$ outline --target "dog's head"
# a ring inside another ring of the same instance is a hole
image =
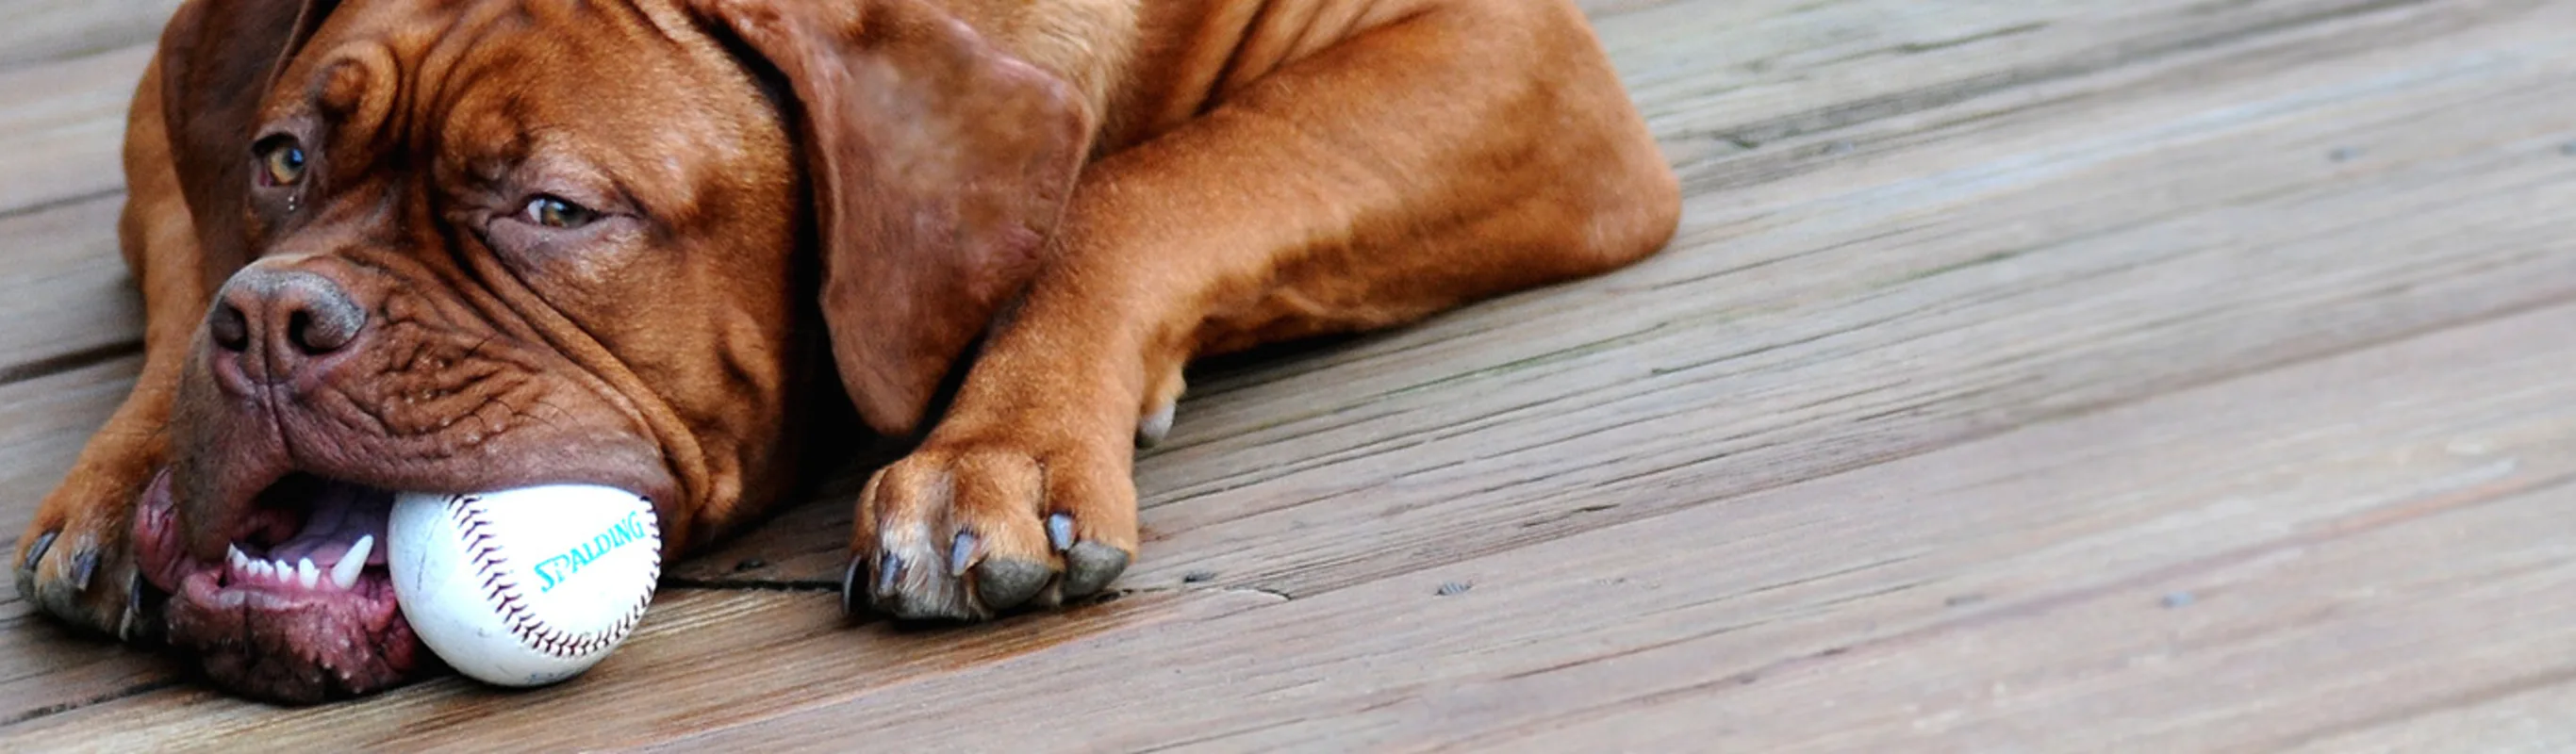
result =
[[[376,547],[352,584],[335,583],[333,567],[362,536],[379,538],[391,491],[461,492],[563,482],[611,485],[652,497],[670,543],[698,542],[780,492],[797,460],[799,425],[838,381],[867,424],[889,435],[913,432],[950,367],[1032,272],[1084,150],[1089,118],[1063,82],[1002,53],[957,20],[916,0],[200,0],[183,9],[163,41],[160,95],[177,173],[216,287],[184,367],[170,430],[171,466],[144,497],[135,532],[148,580],[171,595],[164,611],[171,643],[199,654],[213,679],[253,695],[299,702],[370,691],[406,680],[429,660],[401,620]],[[313,565],[317,582],[245,574],[250,559]]]

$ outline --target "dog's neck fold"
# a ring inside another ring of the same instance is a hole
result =
[[[1042,3],[1025,0],[925,0],[945,9],[979,33],[990,43],[1040,69],[1056,75],[1080,92],[1093,122],[1098,124],[1117,94],[1120,72],[1125,71],[1140,31],[1138,0],[1050,0]]]

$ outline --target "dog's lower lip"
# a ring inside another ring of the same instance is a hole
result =
[[[412,680],[422,672],[420,647],[401,614],[386,567],[383,524],[393,494],[378,487],[289,473],[257,495],[233,529],[241,534],[211,560],[176,551],[166,495],[146,500],[146,514],[138,520],[138,541],[159,541],[168,560],[154,580],[172,595],[164,604],[169,643],[198,655],[212,678],[246,695],[303,703],[378,690]]]

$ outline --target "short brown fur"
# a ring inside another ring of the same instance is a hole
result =
[[[218,558],[251,496],[289,470],[401,489],[462,491],[559,480],[614,484],[654,496],[676,558],[785,497],[843,396],[869,428],[917,442],[857,499],[848,604],[910,618],[974,619],[1101,590],[1138,548],[1132,450],[1165,429],[1189,359],[1285,340],[1401,325],[1478,299],[1618,268],[1656,251],[1675,230],[1679,188],[1577,9],[1564,0],[834,0],[487,0],[483,2],[192,0],[180,10],[138,92],[129,125],[123,251],[147,297],[147,363],[133,395],[90,444],[20,543],[20,593],[68,621],[133,639],[214,630],[180,599],[165,618],[145,596],[196,559]],[[371,691],[404,678],[320,679],[288,659],[208,659],[220,682],[294,702]],[[315,144],[314,177],[281,190],[255,181],[250,145],[274,131]],[[604,208],[603,220],[572,232],[520,226],[512,214],[534,188]],[[317,349],[259,318],[289,309],[363,322]],[[139,518],[137,501],[165,477],[174,506]]]

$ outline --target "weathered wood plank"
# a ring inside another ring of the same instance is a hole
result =
[[[27,525],[40,498],[57,484],[89,434],[120,404],[140,363],[128,358],[33,380],[0,386],[0,538],[11,545]],[[0,578],[0,725],[26,719],[54,709],[161,687],[173,681],[173,668],[153,654],[78,635],[38,615],[17,594],[14,579]]]
[[[2489,613],[2564,574],[2515,569],[2551,531],[2515,516],[2562,498],[2514,496],[2552,468],[2565,469],[2560,372],[2509,359],[2493,339],[2450,353],[2449,335],[2121,408],[2147,396],[2545,303],[2576,291],[2571,257],[2567,9],[2538,2],[1592,3],[1624,13],[1601,25],[1667,147],[1696,189],[1683,242],[1645,267],[1595,282],[1513,298],[1392,335],[1195,374],[1173,444],[1140,468],[1151,543],[1126,584],[1168,590],[1193,571],[1217,574],[1176,597],[1157,592],[1063,617],[925,635],[841,629],[825,594],[669,592],[643,636],[594,676],[537,694],[495,694],[448,681],[366,703],[284,713],[181,687],[141,655],[52,637],[0,612],[0,715],[147,691],[0,729],[9,742],[151,743],[211,732],[221,743],[410,744],[402,724],[475,744],[606,744],[787,714],[789,739],[837,745],[884,720],[889,745],[959,746],[1001,737],[1066,748],[1232,734],[1214,744],[1476,741],[1526,723],[1616,726],[1654,736],[1679,705],[1785,709],[1892,667],[1927,676],[1985,669],[1978,636],[2044,645],[2051,628],[2077,628],[2055,666],[2017,665],[2058,705],[1828,718],[1901,736],[1911,721],[2010,732],[2005,712],[2088,708],[2174,679],[2089,669],[2137,638],[2116,632],[2218,610],[2142,608],[2175,587],[2146,576],[2212,579],[2183,586],[2253,630],[2343,608],[2322,626],[2442,634],[2461,624],[2396,612],[2403,596],[2319,597],[2338,588],[2415,583],[2372,558],[2463,552],[2440,573],[2502,585],[2433,606]],[[111,209],[113,197],[62,192],[86,164],[114,190],[113,134],[130,80],[110,77],[100,55],[0,73],[0,224]],[[2382,739],[2454,742],[2460,727],[2564,709],[2563,687],[2434,647],[2428,661],[2456,661],[2432,689],[2337,718],[2295,701],[2286,677],[2213,703],[2307,715],[2317,745]],[[832,582],[848,513],[837,502],[802,509],[721,555],[675,572],[705,578]],[[47,486],[103,413],[30,414],[69,430],[11,446],[17,418],[0,387],[0,491]],[[2317,664],[2321,644],[2266,633],[2208,673]],[[2291,577],[2207,557],[2333,531]],[[2334,528],[2456,489],[2481,506],[2354,533]],[[1036,720],[1131,721],[1090,740]],[[58,375],[62,394],[107,398],[123,387]],[[2501,745],[2558,733],[2549,725],[2480,731]],[[2185,719],[2166,735],[2225,732],[2243,719]],[[1035,642],[1097,631],[1058,649],[1005,657]],[[2425,377],[2435,358],[2472,359],[2462,374]],[[1468,594],[1434,598],[1442,580],[1474,581]]]
[[[2567,9],[2544,18],[2501,16],[2472,34],[2408,45],[2363,61],[2323,57],[2293,67],[2261,54],[2226,85],[2163,89],[2154,97],[2114,97],[1982,131],[1975,147],[1915,150],[1832,178],[1836,192],[1754,214],[1725,211],[1716,196],[1695,201],[1694,229],[1737,225],[1607,280],[1507,303],[1390,339],[1389,359],[1258,383],[1225,393],[1217,410],[1185,411],[1171,446],[1143,464],[1150,553],[1130,583],[1165,584],[1196,568],[1297,595],[1418,568],[1427,559],[1470,555],[1899,456],[2051,416],[2576,294],[2576,256],[2554,251],[2576,227],[2558,219],[2576,163],[2557,151],[2576,115],[2545,104],[2570,98]],[[1619,487],[1690,490],[1641,509],[1598,510],[1588,497]],[[2330,162],[2335,145],[2368,144],[2368,164]],[[1456,335],[1510,324],[1511,338]],[[2446,75],[2393,74],[2401,61]],[[1155,559],[1154,548],[1208,557]]]
[[[2576,127],[2570,113],[2565,9],[2461,5],[2465,20],[2363,15],[2290,37],[2211,46],[2186,66],[2084,80],[2097,89],[1950,128],[1949,137],[1767,185],[1694,197],[1682,242],[1646,265],[1603,279],[1505,300],[1401,332],[1280,361],[1199,376],[1170,443],[1139,462],[1149,538],[1144,561],[1124,583],[1166,588],[1192,573],[1215,573],[1219,583],[1306,594],[1896,457],[2048,417],[2576,294],[2576,256],[2548,252],[2576,228],[2558,218],[2575,164],[2556,148]],[[848,516],[840,494],[683,571],[697,578],[837,579]],[[1605,510],[1589,499],[1603,488],[1672,487],[1694,494]],[[2364,147],[2356,159],[2330,159],[2346,145]],[[2297,53],[2327,41],[2335,55]],[[769,567],[728,573],[753,557]]]
[[[1555,358],[1575,349],[1598,350],[1624,326],[1651,328],[1659,324],[1626,317],[1607,318],[1610,329],[1565,326],[1623,304],[1609,299],[1655,282],[1609,287],[1588,283],[1525,296],[1336,351],[1307,352],[1301,361],[1256,363],[1248,368],[1192,375],[1197,387],[1183,405],[1189,418],[1159,456],[1218,439],[1238,440],[1222,452],[1237,453],[1291,436],[1303,440],[1316,424],[1363,423],[1377,413],[1356,410],[1373,393],[1414,391],[1444,380]],[[1960,29],[2027,25],[2047,12],[2025,5],[2011,11],[2029,17],[1952,14],[1940,25],[1918,28],[1851,17],[1851,12],[1886,14],[1865,4],[1779,2],[1587,2],[1594,13],[1618,12],[1595,20],[1626,82],[1650,116],[1682,104],[1724,99],[1745,88],[1779,89],[1820,75],[1819,69],[1856,68],[1829,76],[1898,85],[1939,86],[1943,79],[1916,63],[1864,51],[1905,47],[1909,35]],[[840,532],[850,520],[836,488],[817,507],[790,511],[783,521],[684,571],[691,578],[821,578],[839,568]],[[1836,110],[1848,97],[1876,95],[1822,89],[1794,98],[1779,97],[1692,109],[1693,118],[1654,117],[1655,126],[1678,161],[1699,153],[1680,143],[1714,127],[1701,116],[1724,110],[1733,124],[1806,117]],[[1686,221],[1683,237],[1656,264],[1693,259],[1658,277],[1680,279],[1745,262],[1715,257],[1709,207],[1722,206],[1703,190]],[[1339,396],[1306,394],[1303,384],[1287,387],[1305,406],[1282,406],[1288,401],[1216,398],[1235,389],[1301,378],[1304,383],[1343,385]],[[2184,34],[2175,25],[2223,30],[2175,9],[2164,10],[2177,18],[2111,28],[2108,32]],[[1550,325],[1512,333],[1513,343],[1497,342],[1493,329],[1511,322],[1544,322]],[[1778,149],[1818,166],[1835,161],[1812,150]],[[1150,487],[1164,463],[1151,456],[1143,462],[1142,482]],[[1962,55],[1953,67],[1995,63],[1980,53]],[[2056,42],[2052,50],[2099,42],[2080,37]],[[767,568],[733,569],[746,561],[765,563]],[[1661,83],[1685,87],[1648,93]],[[1267,453],[1246,453],[1245,459],[1271,459]],[[1723,77],[1728,83],[1693,89]]]
[[[0,384],[82,365],[86,362],[139,351],[142,317],[141,300],[118,251],[115,226],[124,199],[118,194],[42,208],[11,216],[0,216],[0,248],[5,248],[12,273],[0,280],[0,302],[7,302],[9,326],[0,330]]]
[[[1009,621],[965,630],[907,633],[880,623],[852,629],[840,616],[835,594],[682,590],[659,596],[654,611],[618,653],[574,682],[525,692],[498,691],[451,678],[386,693],[364,703],[282,710],[191,687],[104,702],[0,728],[0,748],[16,749],[72,735],[103,750],[146,749],[174,740],[219,750],[249,747],[318,750],[440,749],[461,751],[542,750],[628,746],[676,737],[750,714],[776,713],[813,700],[895,689],[1012,658],[1065,654],[1073,663],[1100,647],[1145,644],[1174,629],[1281,602],[1275,595],[1224,591],[1139,595],[1050,617]]]
[[[1017,658],[771,720],[751,719],[668,746],[676,751],[824,747],[862,720],[871,744],[894,750],[1416,748],[1772,751],[1806,743],[1864,750],[1915,749],[1945,730],[1968,751],[2117,742],[2122,749],[2195,750],[2269,742],[2300,730],[2386,719],[2414,705],[2564,664],[2576,549],[2576,385],[2561,378],[2576,352],[2576,306],[2565,306],[2168,395],[1763,493],[1181,627],[1149,644],[1098,647],[1082,655]],[[1030,693],[1028,677],[1054,688],[1117,688],[1104,695]],[[1639,489],[1593,498],[1614,505],[1679,492]],[[1078,741],[1054,737],[1077,720],[1105,734]],[[1014,724],[960,727],[956,709]],[[1441,583],[1473,584],[1463,594],[1437,596]]]
[[[11,542],[31,519],[37,499],[57,485],[87,439],[122,402],[140,366],[139,358],[129,357],[28,381],[0,386],[0,526]]]
[[[139,45],[92,53],[52,63],[0,71],[0,122],[0,171],[9,177],[0,183],[0,216],[26,212],[40,207],[105,196],[120,190],[123,184],[120,157],[125,114],[151,48]]]
[[[26,68],[114,49],[156,42],[166,20],[178,5],[178,0],[12,0],[7,24],[0,26],[0,69]]]
[[[1868,155],[1891,121],[1956,105],[1984,112],[2004,111],[2049,100],[2058,83],[2121,70],[2168,67],[2269,36],[2295,36],[2365,16],[2410,15],[2439,24],[2473,4],[2394,0],[2295,0],[2254,3],[2134,3],[2090,0],[2041,4],[1836,2],[1666,3],[1596,20],[1632,91],[1690,186],[1704,188],[1751,183]]]
[[[2423,709],[2403,711],[2389,719],[2359,725],[2284,749],[2305,754],[2394,754],[2425,751],[2528,752],[2556,752],[2576,750],[2576,728],[2565,721],[2576,720],[2576,685],[2530,674],[2508,674],[2513,676],[2493,689],[2429,703]]]
[[[12,4],[0,32],[0,177],[0,252],[12,273],[0,282],[0,296],[11,321],[0,329],[0,383],[73,368],[131,351],[140,331],[140,309],[117,253],[115,230],[122,180],[120,149],[127,103],[153,43],[178,0],[21,0]]]
[[[2202,142],[2269,124],[2256,119],[2315,97],[2354,97],[2403,84],[2405,66],[2451,57],[2449,77],[2476,76],[2475,39],[2454,39],[2464,26],[2498,27],[2531,10],[2529,4],[2455,3],[2432,9],[2401,6],[2401,10],[2189,45],[2197,57],[2156,60],[1926,111],[1895,113],[1857,123],[1878,129],[1850,132],[1846,151],[1776,149],[1803,161],[1796,170],[1766,172],[1741,159],[1721,163],[1727,174],[1766,174],[1772,183],[1697,195],[1676,251],[1660,259],[1602,293],[1627,298],[1660,285],[1691,284],[1719,293],[1735,278],[1799,284],[1779,295],[1717,302],[1756,312],[1912,277],[1975,266],[1984,256],[1959,256],[1961,249],[1889,251],[1937,233],[1982,232],[2009,249],[2036,245],[2047,231],[2100,232],[2112,217],[2135,223],[2326,184],[2339,174],[2318,160],[2349,136],[2312,122],[2304,139],[2266,138],[2239,155],[2211,149],[2177,160],[2158,160],[2168,138]],[[1254,382],[1376,361],[1359,374],[1380,383],[1438,374],[1447,353],[1425,347],[1475,334],[1505,316],[1445,319],[1411,333],[1281,368],[1254,369]],[[1624,17],[1604,26],[1614,41],[1684,30],[1712,37],[1711,43],[1643,48],[1620,59],[1624,70],[1678,74],[1705,62],[1681,51],[1764,49],[1776,41],[1676,12],[1672,16]],[[2223,28],[2226,13],[2244,9],[2149,5],[2178,19],[2137,19],[2071,45],[2122,45],[2121,27],[2173,36],[2171,25]],[[1766,118],[1807,118],[1846,107],[1837,90],[1807,92],[1808,110],[1755,110],[1724,121],[1657,122],[1668,139],[1694,130],[1736,128]],[[1863,56],[1829,64],[1861,69],[1832,76],[1941,88],[1950,80],[1924,77],[1922,61]],[[1487,309],[1536,314],[1600,306],[1592,297],[1551,292],[1518,298]],[[2098,201],[2101,188],[2049,204],[2045,190],[2076,179],[2120,188],[2135,180],[2148,203]],[[1857,269],[1894,277],[1832,277],[1855,272],[1842,247],[1862,243],[1884,269]],[[1541,357],[1572,341],[1570,336],[1488,356]],[[2264,161],[2229,174],[2208,171],[2212,154]],[[2007,191],[2028,207],[1959,214]],[[1789,85],[1822,73],[1757,66]],[[2396,49],[2413,60],[2382,54],[2325,66],[2354,52]],[[2347,78],[2337,89],[2302,92],[2322,77]],[[2175,90],[2223,87],[2221,96],[2177,97]],[[2020,169],[2051,185],[2023,186],[2011,183]],[[2230,111],[2229,104],[2262,99],[2264,110]],[[2022,224],[2072,211],[2081,214],[2027,229]],[[1518,328],[1515,338],[1552,335],[1554,329]],[[1882,209],[1852,205],[1900,198],[1905,202]],[[2247,191],[2243,173],[2272,175]],[[2355,66],[2366,66],[2391,82],[2356,74]],[[1979,230],[1971,221],[2017,223]],[[1895,31],[1876,44],[1902,46]],[[1844,288],[1820,288],[1819,280],[1839,280]],[[1947,190],[1960,194],[1946,199],[1923,196]],[[1695,303],[1668,295],[1665,306]],[[1641,59],[1653,52],[1675,56],[1669,60]],[[2316,141],[2285,149],[2281,141]],[[1650,109],[1670,101],[1643,98]],[[1779,281],[1783,267],[1799,276]],[[2489,67],[2512,63],[2488,57]]]
[[[1874,640],[1824,662],[1787,661],[1757,689],[1714,675],[1691,687],[1601,700],[1517,727],[1498,721],[1494,734],[1467,738],[1463,745],[1532,749],[1585,745],[1647,750],[1700,745],[1880,751],[1938,745],[1972,751],[2041,746],[2056,750],[2269,751],[2328,732],[2363,728],[2457,705],[2474,708],[2483,695],[2525,687],[2563,688],[2576,683],[2576,639],[2564,631],[2576,612],[2561,596],[2575,590],[2576,488],[2561,478],[2547,489],[2493,499],[2474,489],[2410,502],[2435,511],[2389,510],[2406,523],[2382,528],[2367,519],[2348,524],[2363,531],[2226,555],[2219,563],[2187,563],[2171,576],[2039,607],[2039,615]],[[2538,751],[2551,732],[2490,731],[2497,750]],[[1631,668],[1693,656],[1679,645],[1626,658]]]

